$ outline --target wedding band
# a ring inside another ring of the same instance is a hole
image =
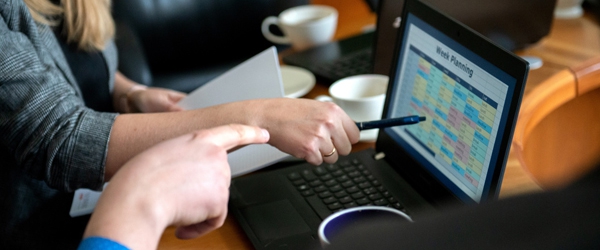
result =
[[[335,146],[333,149],[329,154],[323,155],[323,157],[329,157],[333,155],[336,151],[336,150]]]

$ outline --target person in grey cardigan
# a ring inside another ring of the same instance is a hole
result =
[[[185,95],[174,91],[141,86],[131,81],[117,71],[117,57],[111,34],[110,5],[109,0],[61,0],[58,6],[52,0],[0,0],[0,249],[46,248],[50,246],[63,249],[75,248],[80,240],[88,217],[71,218],[69,214],[75,189],[84,188],[99,190],[114,175],[125,162],[144,150],[162,141],[194,131],[234,123],[256,126],[266,129],[270,135],[269,144],[285,152],[314,164],[337,161],[338,154],[344,155],[350,153],[352,144],[358,141],[359,133],[353,121],[335,104],[305,99],[267,99],[243,101],[194,110],[183,110],[175,104]],[[109,30],[100,42],[79,43],[93,29]],[[102,19],[103,10],[105,22],[87,22],[88,26],[77,27],[79,19]],[[72,13],[77,10],[86,10],[90,13]],[[335,148],[335,154],[327,156]]]

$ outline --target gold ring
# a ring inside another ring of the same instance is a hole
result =
[[[333,149],[329,154],[323,155],[323,157],[329,157],[333,155],[334,153],[335,155],[336,149],[334,146]]]

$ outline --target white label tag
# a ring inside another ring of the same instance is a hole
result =
[[[74,195],[72,204],[69,215],[72,217],[75,217],[90,214],[92,213],[100,196],[101,196],[102,192],[98,191],[94,191],[89,189],[77,189]],[[102,189],[106,188],[107,182]]]

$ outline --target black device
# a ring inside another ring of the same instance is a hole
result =
[[[416,221],[453,205],[476,204],[497,198],[528,73],[528,66],[525,61],[454,19],[417,0],[407,0],[394,52],[390,60],[391,72],[382,119],[415,115],[426,117],[425,121],[410,125],[380,129],[375,148],[356,152],[340,157],[337,163],[317,166],[303,163],[277,168],[234,178],[230,188],[230,212],[237,220],[256,249],[316,249],[319,245],[317,230],[321,221],[334,212],[347,208],[364,205],[388,206],[404,211]]]
[[[397,30],[404,0],[368,0],[369,6],[378,6],[376,30],[284,56],[282,61],[287,64],[305,68],[314,73],[318,80],[323,83],[331,83],[342,78],[353,75],[372,73],[386,75],[390,73],[390,62],[393,52]],[[525,48],[537,42],[549,33],[552,23],[556,0],[423,0],[428,3],[472,28],[506,49],[513,51]]]

